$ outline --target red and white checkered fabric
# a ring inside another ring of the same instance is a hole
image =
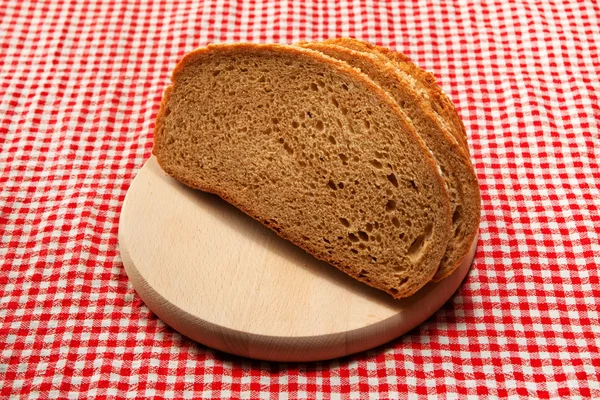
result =
[[[371,0],[341,1],[153,2],[107,0],[87,2],[1,0],[0,9],[0,398],[146,397],[321,398],[399,398],[411,393],[427,398],[523,397],[538,398],[600,398],[600,168],[600,7],[596,0],[542,1],[469,1],[385,3]],[[334,361],[305,364],[278,364],[242,359],[208,349],[179,335],[151,314],[134,291],[124,271],[117,246],[118,214],[129,184],[151,151],[154,119],[163,90],[177,61],[187,52],[208,42],[243,41],[291,43],[302,39],[315,40],[349,35],[401,50],[436,76],[463,116],[481,186],[483,203],[480,242],[472,272],[455,297],[422,326],[383,347]]]

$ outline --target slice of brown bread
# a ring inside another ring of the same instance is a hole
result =
[[[450,275],[460,264],[470,249],[473,240],[478,230],[480,210],[480,194],[476,176],[467,156],[454,138],[434,115],[429,102],[426,101],[413,90],[411,85],[392,63],[381,59],[370,53],[355,51],[345,47],[322,43],[301,43],[302,47],[309,48],[346,62],[353,67],[358,68],[389,93],[409,118],[416,130],[432,153],[441,170],[450,195],[454,234],[449,241],[445,254],[433,279],[438,281]]]
[[[394,63],[400,71],[404,72],[410,80],[415,90],[430,102],[434,112],[442,118],[442,123],[447,124],[448,131],[453,135],[465,150],[468,155],[470,152],[467,141],[466,131],[463,123],[456,110],[454,105],[436,82],[435,76],[419,67],[414,63],[405,55],[399,52],[393,51],[385,47],[373,45],[370,43],[351,38],[338,38],[326,40],[324,43],[335,44],[359,51],[369,52],[378,56],[384,57]]]
[[[390,96],[366,76],[345,63],[312,50],[282,45],[235,44],[231,45],[211,45],[186,55],[174,70],[171,86],[166,89],[156,123],[153,153],[167,174],[192,187],[215,193],[318,258],[328,262],[350,275],[397,298],[410,296],[432,278],[445,251],[451,228],[448,194],[434,160],[404,114]]]

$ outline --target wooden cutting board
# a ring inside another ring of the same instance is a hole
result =
[[[125,269],[137,292],[150,309],[175,330],[205,345],[227,352],[258,359],[282,361],[310,361],[334,358],[369,349],[387,342],[414,328],[438,310],[454,293],[468,272],[476,247],[475,241],[467,258],[453,275],[439,283],[430,283],[409,299],[398,300],[352,279],[328,264],[317,260],[216,196],[191,189],[166,176],[152,156],[146,163],[132,183],[122,209],[119,230],[119,245]]]

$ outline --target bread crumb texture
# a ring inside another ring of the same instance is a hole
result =
[[[295,46],[277,45],[234,44],[209,46],[187,54],[174,71],[171,86],[166,89],[157,119],[153,152],[166,173],[189,186],[216,194],[319,259],[326,261],[354,278],[399,298],[410,296],[433,278],[444,255],[450,238],[456,236],[449,192],[434,157],[410,120],[390,94],[359,70],[345,62],[316,51]]]

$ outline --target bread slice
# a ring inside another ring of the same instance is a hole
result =
[[[422,69],[415,64],[405,55],[399,52],[393,51],[385,47],[373,45],[369,43],[352,38],[337,38],[327,40],[323,43],[333,44],[359,51],[369,52],[393,62],[400,72],[405,74],[405,78],[409,79],[415,91],[429,101],[436,115],[440,117],[441,123],[445,125],[448,131],[455,137],[467,154],[470,152],[467,141],[466,131],[463,123],[456,110],[454,105],[442,90],[437,83],[434,75]]]
[[[453,229],[453,234],[448,243],[447,249],[433,280],[438,281],[450,275],[460,264],[470,249],[473,240],[478,230],[480,210],[480,195],[477,179],[468,157],[456,140],[446,129],[435,116],[430,104],[414,91],[410,82],[397,69],[392,63],[381,59],[370,53],[355,51],[345,47],[322,43],[304,43],[300,46],[312,49],[346,62],[353,67],[358,68],[389,93],[409,118],[416,130],[432,153],[441,170],[450,195]]]
[[[451,228],[448,193],[434,160],[404,114],[390,96],[366,76],[345,63],[314,51],[293,46],[276,45],[236,44],[232,45],[211,45],[186,55],[174,70],[171,87],[166,88],[156,123],[153,153],[166,173],[191,187],[215,193],[321,260],[327,261],[346,273],[397,298],[410,296],[432,278],[445,251]]]

